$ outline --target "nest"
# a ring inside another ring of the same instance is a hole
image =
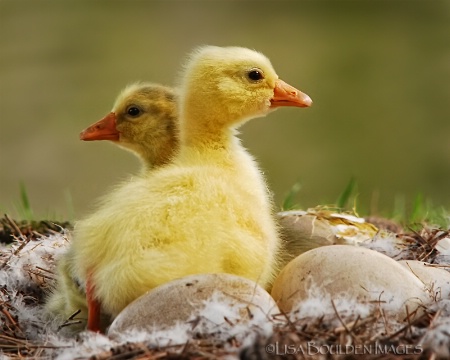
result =
[[[273,318],[273,330],[271,334],[256,334],[249,344],[236,337],[217,336],[193,331],[193,337],[184,343],[160,346],[144,341],[113,342],[88,356],[79,355],[77,348],[83,344],[89,334],[83,333],[76,338],[52,340],[44,321],[24,324],[23,314],[26,309],[37,309],[42,308],[46,293],[55,281],[54,271],[57,258],[56,251],[60,245],[52,245],[56,250],[43,252],[42,260],[45,265],[25,264],[21,267],[25,278],[19,285],[13,282],[0,286],[0,359],[3,355],[11,359],[48,359],[57,357],[62,350],[68,349],[73,351],[73,358],[98,360],[115,359],[213,359],[221,358],[260,359],[351,359],[355,358],[374,359],[408,359],[435,359],[448,356],[450,340],[450,333],[445,333],[448,341],[436,340],[433,332],[443,324],[450,330],[450,302],[446,304],[444,299],[423,309],[423,315],[401,324],[387,318],[380,307],[374,306],[369,316],[363,317],[340,313],[333,304],[334,313],[321,316],[294,320],[285,314],[280,314]],[[21,257],[26,248],[27,254],[45,243],[56,241],[66,241],[66,230],[71,228],[70,223],[56,223],[47,221],[18,223],[6,216],[0,220],[0,239],[3,244],[0,248],[0,271],[5,272],[13,266],[13,262]],[[395,236],[404,246],[396,255],[396,259],[420,260],[443,267],[440,254],[435,245],[441,240],[450,236],[450,231],[423,226],[420,231],[409,231],[400,233]],[[29,331],[46,336],[30,335]],[[66,320],[70,326],[72,317]]]

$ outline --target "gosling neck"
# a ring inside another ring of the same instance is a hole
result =
[[[143,148],[140,158],[143,165],[144,171],[153,169],[170,163],[174,153],[178,145],[176,139],[169,137],[162,141],[156,141],[149,145]]]
[[[226,114],[222,111],[215,109],[215,111],[203,111],[199,106],[181,111],[180,138],[180,144],[181,148],[196,148],[198,151],[204,148],[209,150],[214,149],[228,149],[233,142],[235,131],[234,127],[230,125]]]

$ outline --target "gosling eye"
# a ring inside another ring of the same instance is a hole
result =
[[[247,76],[250,80],[255,81],[259,81],[263,79],[264,79],[264,75],[262,71],[259,69],[251,69],[247,74]]]
[[[127,109],[126,113],[132,117],[136,117],[140,115],[141,114],[141,110],[137,107],[135,106],[131,106]]]

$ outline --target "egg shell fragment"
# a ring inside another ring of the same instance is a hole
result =
[[[364,218],[360,218],[356,216],[344,213],[337,213],[326,210],[320,210],[310,209],[306,211],[298,210],[283,211],[277,214],[278,222],[280,226],[280,234],[283,241],[283,249],[281,263],[284,265],[299,255],[309,250],[323,246],[339,244],[345,244],[358,245],[373,238],[377,234],[378,230],[373,224],[366,222]]]
[[[277,215],[278,219],[281,229],[280,229],[282,237],[289,245],[288,247],[293,255],[297,255],[308,250],[321,246],[336,244],[337,239],[332,231],[329,223],[325,220],[319,219],[315,216],[303,212],[293,211],[278,213]]]

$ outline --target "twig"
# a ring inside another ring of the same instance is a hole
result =
[[[346,324],[348,328],[349,327],[351,326],[351,327],[350,331],[353,332],[359,328],[375,320],[377,318],[374,316],[369,316],[364,319],[361,320],[361,319],[360,315],[358,315],[357,319]],[[339,333],[347,330],[346,329],[345,327],[338,327],[334,329],[334,333]]]
[[[433,264],[425,263],[424,265],[425,267],[440,268],[450,268],[450,264]]]
[[[73,314],[69,316],[69,318],[64,321],[64,323],[58,326],[58,331],[65,327],[78,324],[80,324],[83,322],[80,320],[74,320],[74,319],[81,311],[81,309],[76,310]]]
[[[51,280],[55,280],[57,278],[41,273],[43,272],[35,271],[30,269],[29,271],[28,269],[28,272],[37,276],[47,279]]]
[[[338,312],[334,302],[332,298],[331,300],[331,303],[336,315],[343,326],[349,335],[355,340],[355,336],[352,332],[347,326]]]
[[[396,336],[400,334],[411,327],[412,326],[418,323],[422,320],[422,317],[418,318],[417,318],[411,322],[401,328],[397,331],[393,333],[386,337],[379,339],[382,340],[390,340],[394,338]]]
[[[74,325],[81,324],[82,322],[81,320],[77,320],[71,321],[66,320],[64,323],[58,326],[58,331],[65,327],[71,326]]]
[[[4,216],[9,223],[13,228],[19,237],[24,237],[24,235],[16,223],[6,214],[4,214]]]
[[[0,333],[0,339],[6,340],[7,341],[11,343],[21,344],[22,345],[26,347],[28,345],[27,343],[28,341],[4,335],[1,335]],[[4,346],[3,343],[2,346]]]
[[[37,266],[34,268],[41,270],[45,272],[47,272],[54,275],[54,272],[50,270]]]
[[[3,262],[4,263],[0,265],[0,270],[4,268],[12,257],[17,255],[25,246],[30,240],[30,238],[24,238],[26,239],[21,239],[23,240],[19,247]]]
[[[44,235],[35,230],[33,230],[32,233],[36,238],[40,237],[44,237]],[[47,229],[50,230],[52,229]]]
[[[443,309],[439,309],[434,315],[430,322],[428,326],[428,330],[432,329],[435,325],[435,324],[440,316],[441,316],[442,310]],[[425,332],[418,342],[418,345],[420,345],[422,344],[424,339],[427,335],[427,332]]]

